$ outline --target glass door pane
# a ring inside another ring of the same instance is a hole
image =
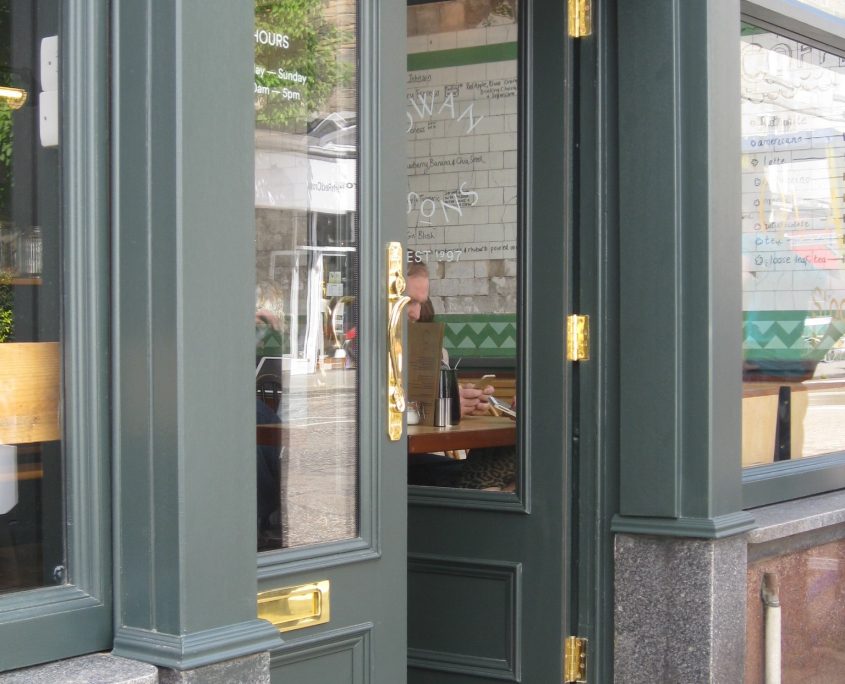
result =
[[[355,2],[255,1],[255,113],[256,299],[255,303],[258,530],[258,550],[272,550],[351,538],[358,535],[358,358],[357,354],[358,286],[358,121],[356,44],[357,19]]]
[[[414,403],[408,422],[419,422],[409,428],[409,484],[514,492],[518,480],[515,420],[503,414],[516,408],[517,327],[517,174],[518,104],[517,53],[518,25],[516,0],[493,2],[454,0],[447,2],[408,2],[406,118],[408,191],[406,207],[408,237],[409,353],[409,397]],[[443,419],[444,384],[427,380],[439,364],[456,371],[460,401],[460,421]],[[499,409],[491,405],[491,396],[501,403]]]

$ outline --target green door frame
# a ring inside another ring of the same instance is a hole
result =
[[[580,562],[572,597],[577,633],[596,641],[590,676],[599,681],[612,681],[614,625],[613,540],[616,533],[711,539],[740,534],[753,526],[753,518],[743,510],[739,449],[741,325],[725,311],[739,310],[740,282],[738,263],[739,113],[738,82],[733,78],[738,62],[739,0],[691,3],[668,0],[597,0],[593,3],[594,35],[576,43],[577,81],[576,250],[580,271],[576,276],[575,296],[578,312],[592,314],[593,360],[579,366],[574,377],[576,441],[574,460],[576,547]]]
[[[739,452],[741,379],[741,349],[739,252],[739,139],[738,54],[739,0],[682,4],[672,0],[620,1],[618,6],[619,64],[618,114],[622,136],[619,142],[619,219],[620,497],[620,514],[614,523],[614,531],[716,539],[748,530],[752,517],[743,511]]]
[[[254,270],[253,241],[244,233],[254,225],[253,192],[252,25],[252,0],[158,2],[154,0],[112,0],[113,312],[113,433],[115,532],[115,654],[181,670],[267,650],[279,640],[275,628],[256,618],[254,371],[253,346]]]
[[[572,401],[571,516],[572,554],[569,625],[571,634],[588,640],[588,681],[613,682],[613,535],[609,526],[618,509],[619,485],[618,471],[619,369],[619,324],[617,284],[618,251],[614,234],[618,213],[618,155],[617,132],[616,3],[596,1],[592,9],[593,29],[591,35],[572,41],[572,136],[577,142],[572,163],[573,173],[571,311],[591,316],[591,359],[572,365]]]

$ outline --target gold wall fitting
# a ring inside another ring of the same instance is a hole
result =
[[[590,359],[590,333],[589,316],[583,315],[571,315],[567,317],[567,339],[566,343],[567,353],[567,360],[572,361],[585,361]]]
[[[315,582],[258,593],[258,617],[271,622],[281,633],[326,623],[330,621],[330,584],[329,580]]]
[[[405,408],[405,399],[402,374],[403,364],[402,333],[402,312],[411,299],[402,294],[405,290],[405,279],[403,275],[404,251],[400,242],[390,242],[387,246],[387,268],[388,280],[387,284],[388,376],[388,434],[391,441],[397,441],[402,437],[403,415]]]
[[[577,38],[585,37],[592,34],[592,0],[568,0],[568,33],[570,37]]]

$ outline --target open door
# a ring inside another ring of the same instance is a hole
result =
[[[280,628],[279,647],[271,652],[272,681],[323,684],[330,682],[404,682],[406,674],[406,526],[405,443],[400,435],[388,436],[388,351],[389,303],[387,243],[403,239],[404,161],[402,90],[405,74],[397,55],[404,54],[405,7],[400,2],[255,0],[256,384],[259,614]]]
[[[568,405],[569,366],[565,350],[566,315],[569,308],[569,147],[568,120],[566,3],[513,0],[490,3],[409,3],[407,92],[409,151],[409,246],[415,259],[427,256],[435,321],[445,324],[445,346],[463,384],[492,385],[508,404],[516,395],[516,429],[508,434],[499,418],[494,438],[474,416],[465,417],[457,427],[442,428],[443,443],[430,440],[428,429],[411,429],[408,541],[409,683],[466,684],[496,680],[549,683],[562,681],[567,617],[570,411]],[[460,452],[454,463],[437,457],[440,452]],[[413,445],[416,435],[427,435],[419,450]]]

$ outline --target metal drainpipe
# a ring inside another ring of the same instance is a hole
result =
[[[779,579],[775,573],[764,573],[761,591],[761,596],[764,606],[765,662],[765,684],[781,684],[781,613],[779,597]]]

